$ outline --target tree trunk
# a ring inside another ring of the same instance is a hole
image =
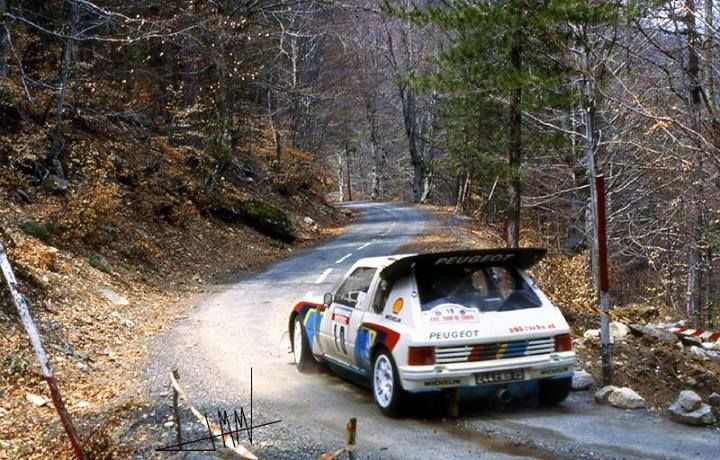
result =
[[[522,158],[522,131],[521,127],[522,117],[521,107],[522,99],[522,88],[518,86],[512,90],[510,101],[510,125],[508,159],[508,164],[510,172],[508,213],[507,242],[508,247],[519,247],[520,227],[521,186],[520,169]],[[521,56],[521,34],[519,30],[514,33],[510,57],[512,68],[519,73],[522,65]]]
[[[252,116],[250,116],[247,124],[248,134],[248,157],[251,158],[253,157],[253,146],[255,139],[255,118]],[[260,86],[255,84],[253,102],[255,107],[259,106],[260,98]]]
[[[346,173],[347,180],[348,198],[349,202],[353,200],[352,195],[351,172],[351,152],[350,152],[348,143],[346,140],[345,144],[346,164],[347,175]]]
[[[345,201],[344,184],[344,165],[343,156],[342,152],[338,152],[337,156],[338,164],[338,189],[340,201]]]
[[[713,0],[704,0],[704,16],[705,24],[703,25],[704,43],[703,42],[705,64],[704,68],[705,78],[705,86],[707,99],[712,111],[715,112],[716,107],[714,74],[713,59],[714,35],[714,27]]]
[[[705,219],[703,184],[703,168],[702,153],[692,153],[693,165],[691,174],[692,180],[692,186],[690,210],[692,216],[689,220],[688,237],[689,237],[688,262],[687,312],[695,327],[701,326],[703,321],[702,314],[705,303],[702,298],[704,293],[703,284],[704,267],[703,258]],[[687,64],[687,88],[688,108],[690,124],[697,133],[702,129],[699,118],[702,100],[702,89],[700,81],[699,48],[699,40],[696,24],[696,8],[694,0],[685,0],[685,7],[686,11],[685,22],[687,33],[688,59]]]
[[[52,139],[52,143],[48,158],[51,172],[61,178],[65,178],[64,170],[59,158],[64,148],[63,114],[65,102],[66,89],[68,84],[74,51],[76,38],[80,16],[78,3],[71,0],[69,16],[70,30],[64,48],[62,64],[59,81],[59,88],[56,103],[55,124]]]
[[[699,58],[698,54],[699,44],[699,39],[697,31],[695,15],[696,13],[695,0],[686,0],[685,6],[687,13],[685,20],[687,29],[688,61],[687,70],[690,101],[692,108],[697,109],[701,101],[701,96],[702,90],[699,75]]]
[[[429,200],[432,189],[432,183],[433,175],[429,168],[425,165],[423,176],[421,191],[420,203],[424,203]]]
[[[0,22],[0,77],[7,76],[8,68],[8,57],[9,35],[9,31],[6,27],[6,22],[3,18]],[[0,0],[0,17],[2,17],[7,10],[7,0]]]
[[[366,106],[366,117],[369,125],[370,133],[370,143],[372,167],[371,168],[371,199],[376,200],[380,198],[381,190],[379,169],[380,171],[380,159],[377,123],[376,110],[372,102],[369,102]]]
[[[276,151],[276,159],[278,167],[281,163],[282,146],[279,132],[275,125],[274,119],[274,115],[272,107],[272,97],[270,88],[268,88],[267,99],[268,118],[271,131]]]
[[[371,193],[371,200],[378,200],[380,197],[380,184],[378,150],[372,141],[370,147],[371,149],[371,159],[372,163],[371,174],[371,185],[370,189]]]
[[[413,197],[414,201],[420,203],[423,199],[424,177],[425,179],[426,170],[423,157],[418,147],[417,130],[417,111],[416,98],[411,88],[405,87],[400,90],[402,104],[403,118],[406,135],[408,142],[408,146],[411,162],[413,169]]]
[[[457,180],[457,193],[456,204],[454,212],[457,214],[465,214],[467,211],[467,199],[469,191],[470,185],[471,176],[469,171],[462,173],[458,173]]]

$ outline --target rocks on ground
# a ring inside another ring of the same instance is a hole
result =
[[[690,353],[696,357],[702,359],[711,359],[716,361],[720,361],[720,352],[709,350],[693,345],[689,349]]]
[[[49,400],[43,396],[30,393],[26,393],[26,400],[32,404],[37,407],[42,407],[48,404]]]
[[[584,370],[583,370],[573,372],[572,381],[572,387],[571,387],[573,391],[584,391],[590,389],[595,383],[595,381],[591,374]]]
[[[306,215],[303,219],[303,223],[313,231],[317,232],[320,228],[318,224],[311,218],[307,216]]]
[[[633,324],[630,327],[633,331],[645,336],[648,336],[657,340],[660,341],[671,343],[677,342],[679,340],[677,336],[673,333],[667,330],[661,329],[654,326],[648,325]]]
[[[110,289],[106,288],[101,288],[100,292],[108,301],[117,306],[125,306],[129,305],[129,301],[126,298]]]
[[[698,394],[692,391],[685,390],[685,391],[680,392],[677,402],[681,408],[685,411],[693,411],[699,408],[702,404],[702,400]]]
[[[630,328],[626,325],[622,323],[617,321],[612,321],[609,326],[610,338],[611,343],[624,340],[630,332]],[[600,329],[587,329],[583,335],[585,339],[588,339],[596,341],[600,339]]]
[[[645,408],[647,405],[645,399],[633,390],[631,388],[625,387],[606,386],[596,392],[595,399],[598,403],[603,404],[608,403],[614,407],[625,409],[638,409]]]
[[[287,214],[279,208],[269,203],[259,200],[251,200],[244,202],[236,201],[238,202],[222,201],[215,205],[209,210],[212,215],[221,220],[227,223],[234,223],[241,222],[252,228],[262,234],[286,243],[293,243],[297,238],[297,234],[296,230]]]
[[[125,318],[116,311],[112,311],[109,316],[117,322],[127,328],[134,328],[136,324],[132,320]]]
[[[42,183],[43,188],[50,193],[59,194],[65,193],[68,189],[69,185],[68,181],[58,176],[54,175],[49,175]]]
[[[113,274],[114,270],[112,266],[101,254],[95,254],[89,258],[88,262],[91,266],[100,271],[109,274]]]
[[[669,407],[668,412],[671,419],[680,423],[699,426],[708,425],[715,423],[716,419],[709,404],[704,403],[698,394],[692,391],[687,390],[680,392],[678,399]]]
[[[619,389],[619,387],[609,385],[600,389],[595,393],[594,398],[597,403],[602,404],[607,404],[610,395],[615,391]]]
[[[720,408],[720,394],[716,393],[712,393],[708,398],[708,402],[713,406]]]

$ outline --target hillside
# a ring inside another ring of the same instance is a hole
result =
[[[262,153],[269,151],[267,138],[259,137],[254,159],[235,159],[216,177],[205,152],[110,117],[73,116],[67,134],[67,182],[51,177],[39,184],[35,172],[42,164],[43,140],[50,136],[49,129],[37,120],[40,115],[24,104],[15,85],[0,79],[0,195],[4,204],[0,210],[0,231],[54,364],[66,403],[84,433],[112,422],[112,414],[128,401],[144,357],[144,341],[187,311],[209,283],[226,281],[330,235],[346,218],[323,201],[321,182],[327,178],[307,154],[293,152],[283,159],[283,173]],[[27,394],[49,397],[45,383],[38,376],[34,357],[4,289],[0,289],[0,334],[3,344],[0,359],[0,440],[3,456],[46,458],[49,452],[69,451],[55,443],[66,443],[52,405],[38,407],[28,404]],[[104,430],[95,433],[93,442],[102,447]]]

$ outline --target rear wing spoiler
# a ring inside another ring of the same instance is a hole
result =
[[[484,266],[488,265],[497,266],[516,267],[524,270],[533,266],[545,256],[547,250],[540,248],[501,248],[499,249],[490,249],[455,251],[413,255],[401,258],[382,269],[380,276],[389,281],[394,281],[408,274],[417,266],[433,266],[440,270],[447,266]]]

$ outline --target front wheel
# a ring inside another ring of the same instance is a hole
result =
[[[557,405],[563,402],[569,394],[572,384],[572,380],[569,376],[568,378],[550,379],[540,380],[539,385],[539,403],[542,405]]]
[[[395,416],[399,415],[404,392],[401,386],[396,366],[392,357],[389,352],[382,350],[375,358],[373,368],[372,383],[374,399],[383,414],[390,416]]]
[[[314,369],[316,364],[309,344],[304,326],[301,320],[297,318],[294,323],[293,332],[293,355],[296,367],[301,373],[309,372]]]

